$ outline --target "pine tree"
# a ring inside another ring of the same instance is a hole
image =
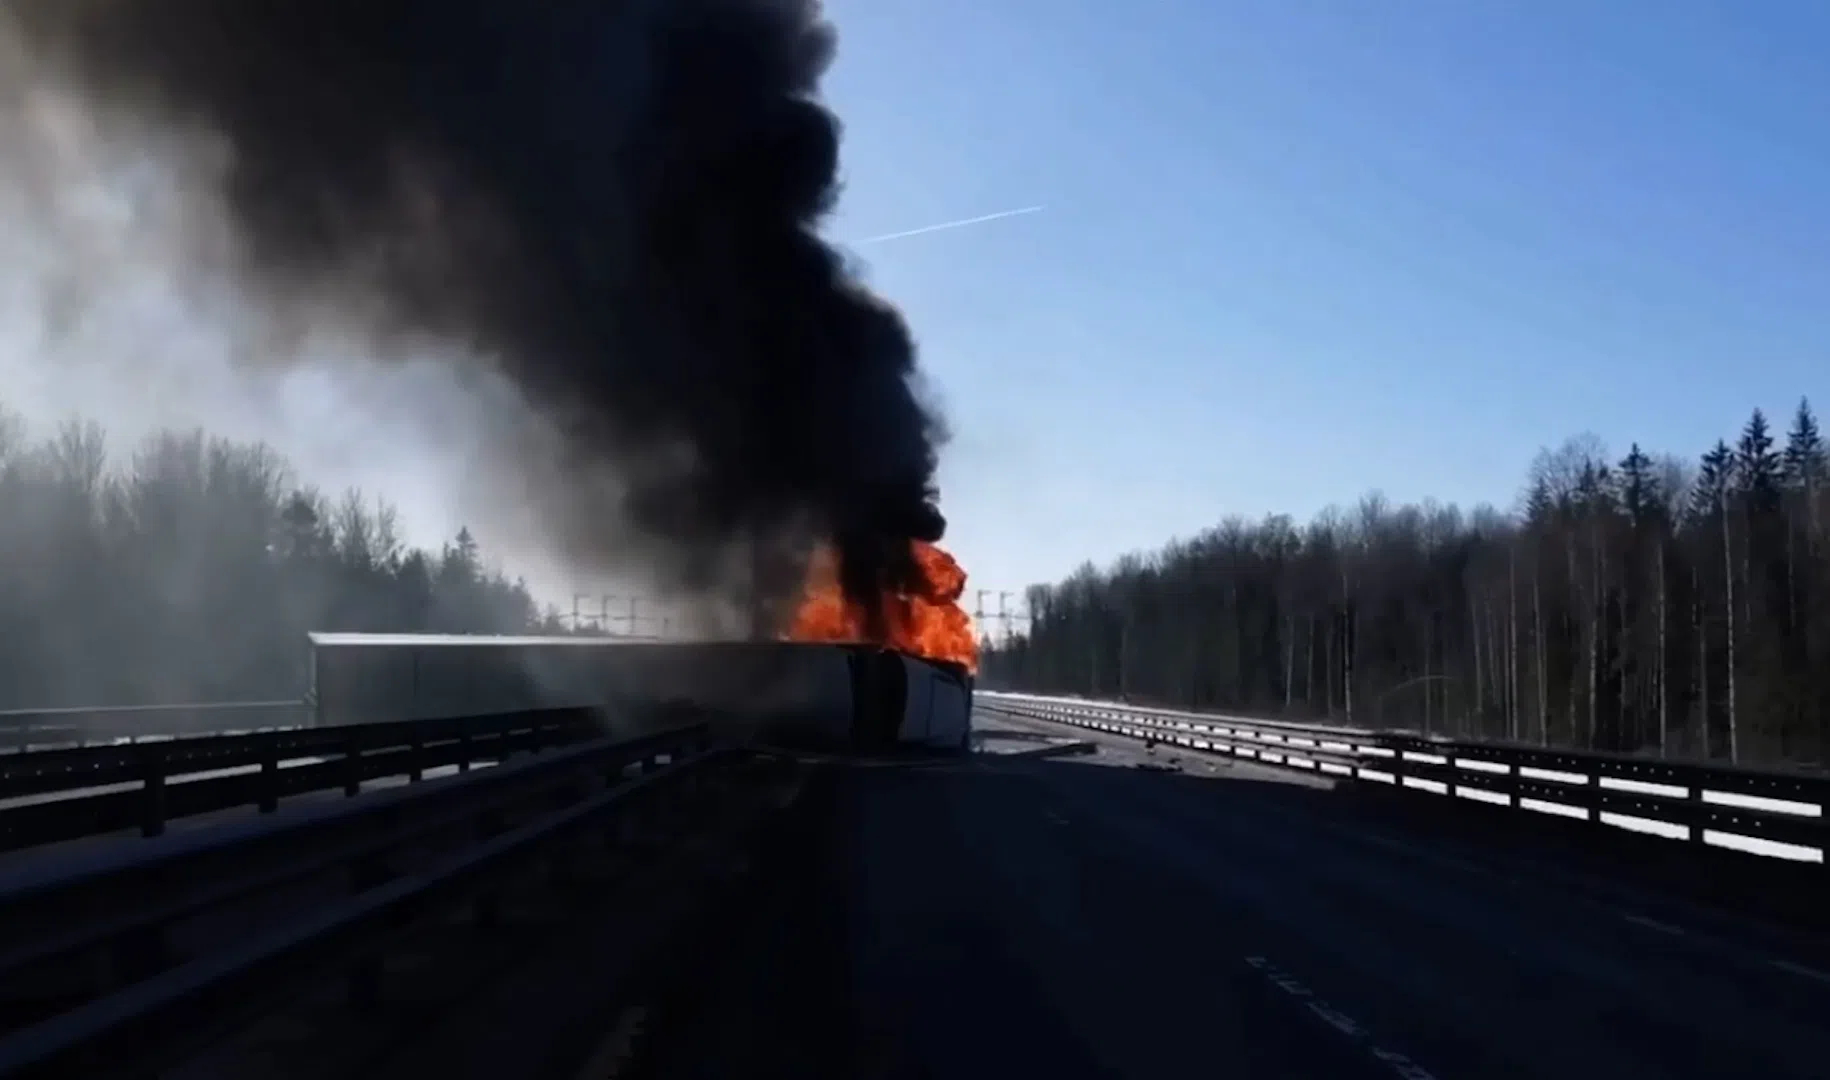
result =
[[[1692,489],[1688,513],[1689,521],[1698,526],[1715,525],[1733,481],[1734,453],[1725,441],[1719,441],[1700,460],[1700,468]]]
[[[1830,464],[1817,422],[1807,399],[1801,399],[1796,410],[1783,455],[1784,475],[1787,486],[1797,490],[1809,490],[1820,485]]]
[[[1763,412],[1756,408],[1744,428],[1737,445],[1735,455],[1735,486],[1744,499],[1748,514],[1758,516],[1777,512],[1780,508],[1783,477],[1780,456],[1774,449],[1774,441]]]
[[[1830,469],[1830,458],[1808,399],[1799,399],[1783,455],[1786,511],[1784,680],[1792,695],[1786,723],[1814,743],[1820,761],[1830,749],[1830,704],[1826,704],[1827,687],[1817,655],[1830,636],[1814,616],[1823,574],[1820,564],[1821,508]]]
[[[1618,465],[1618,499],[1630,522],[1636,526],[1643,524],[1658,502],[1657,478],[1652,474],[1652,461],[1643,451],[1636,441],[1631,446],[1628,454]]]
[[[1018,673],[1031,688],[1110,693],[1119,685],[1139,701],[1583,745],[1708,756],[1715,747],[1743,760],[1823,761],[1830,751],[1830,559],[1818,518],[1830,496],[1830,452],[1807,403],[1800,402],[1782,449],[1762,413],[1690,466],[1634,445],[1611,466],[1593,437],[1576,438],[1539,456],[1512,514],[1489,510],[1463,518],[1431,506],[1396,506],[1372,497],[1351,511],[1325,513],[1299,534],[1278,518],[1253,526],[1236,520],[1111,572],[1086,568],[1069,583],[1033,594],[1029,633],[1000,644],[985,666]]]

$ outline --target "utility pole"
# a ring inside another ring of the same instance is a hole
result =
[[[1019,622],[1027,624],[1030,620],[1027,613],[1013,613],[1008,602],[1017,594],[1007,591],[1000,591],[999,596],[999,607],[998,618],[1001,626],[1003,642],[1007,643],[1015,636],[1016,630],[1012,622]]]
[[[997,593],[997,629],[1001,638],[1000,644],[1008,648],[1016,639],[1016,635],[1010,627],[1010,593]],[[1021,669],[1025,664],[1026,655],[1018,655],[1017,662],[1019,669],[1007,675],[1016,679],[1016,684],[1020,689],[1024,684],[1028,673]]]
[[[1129,701],[1129,668],[1128,661],[1130,621],[1128,608],[1121,610],[1119,633],[1117,675],[1119,701]]]

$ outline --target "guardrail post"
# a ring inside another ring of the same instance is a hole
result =
[[[158,744],[140,744],[139,752],[143,783],[143,795],[141,807],[141,830],[144,837],[155,837],[164,833],[166,824],[166,790],[165,757],[162,746]]]
[[[1705,834],[1706,830],[1705,817],[1709,810],[1709,805],[1704,798],[1705,785],[1699,777],[1692,777],[1687,784],[1687,805],[1692,812],[1686,826],[1688,842],[1701,846],[1706,846]]]
[[[424,724],[414,720],[410,742],[409,783],[418,783],[422,781],[426,754],[424,731]]]
[[[279,798],[279,754],[277,733],[264,733],[260,736],[261,742],[260,765],[260,790],[259,812],[264,813],[276,812]]]
[[[1600,783],[1603,775],[1598,768],[1584,768],[1585,778],[1581,786],[1581,802],[1587,815],[1586,822],[1596,834],[1611,836],[1613,829],[1602,818],[1607,792]]]
[[[463,720],[460,724],[457,741],[458,747],[457,769],[459,773],[467,773],[471,768],[471,762],[474,755],[474,750],[471,730],[475,722],[473,718]]]
[[[348,797],[352,797],[360,793],[362,780],[362,768],[361,764],[362,750],[359,728],[351,727],[345,734],[345,742],[343,762],[345,775],[344,794]]]

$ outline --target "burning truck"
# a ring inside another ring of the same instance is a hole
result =
[[[624,638],[332,633],[311,634],[310,696],[316,723],[330,725],[557,708],[600,709],[607,731],[634,736],[658,709],[674,705],[711,712],[738,738],[797,751],[871,756],[964,752],[970,748],[972,689],[977,660],[970,620],[957,602],[965,580],[956,563],[940,549],[925,545],[917,551],[923,589],[883,598],[877,616],[844,599],[828,564],[816,560],[804,597],[789,626],[773,641],[672,642]]]
[[[848,598],[841,585],[837,559],[826,549],[815,554],[799,608],[786,634],[791,641],[841,643],[850,658],[853,713],[852,748],[873,754],[911,747],[970,749],[971,691],[977,668],[977,643],[970,617],[960,603],[967,577],[955,559],[936,545],[916,539],[910,546],[912,573],[904,575],[905,586],[877,598],[874,611]]]

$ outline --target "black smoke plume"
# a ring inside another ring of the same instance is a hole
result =
[[[621,482],[615,494],[553,497],[553,526],[573,553],[591,554],[631,528],[670,556],[682,584],[752,547],[766,602],[797,591],[804,548],[816,538],[837,545],[847,592],[866,602],[915,573],[908,541],[942,536],[933,483],[942,426],[914,388],[914,345],[901,316],[866,291],[814,230],[835,202],[840,126],[816,96],[836,40],[816,0],[0,0],[0,16],[68,95],[163,147],[192,144],[166,136],[207,134],[224,157],[221,197],[235,244],[229,271],[271,305],[361,325],[376,341],[434,342],[490,359],[561,432],[567,456],[581,472],[608,462]]]

